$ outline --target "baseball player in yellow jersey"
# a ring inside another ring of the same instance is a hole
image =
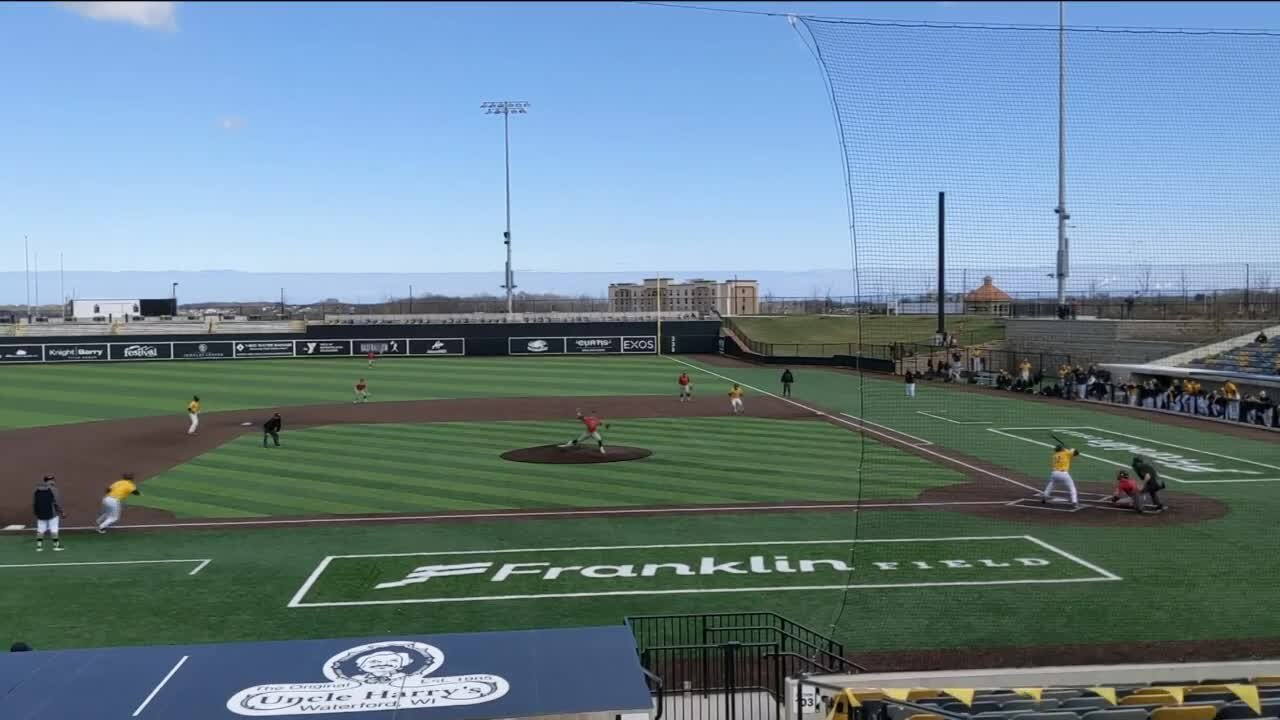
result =
[[[1056,484],[1060,483],[1064,484],[1069,492],[1071,502],[1074,507],[1078,507],[1078,496],[1076,486],[1069,472],[1073,458],[1079,455],[1079,450],[1069,449],[1061,444],[1056,444],[1051,459],[1051,474],[1041,498],[1042,504],[1051,499],[1052,492]]]
[[[735,383],[729,392],[728,395],[731,400],[731,406],[732,414],[737,415],[743,414],[744,410],[742,397],[744,393],[739,384]]]
[[[120,479],[114,482],[109,486],[102,502],[102,512],[96,520],[97,532],[101,534],[105,534],[106,528],[114,524],[120,519],[124,501],[131,495],[140,495],[140,491],[133,481],[134,477],[133,473],[125,472]]]
[[[192,399],[188,404],[187,409],[190,421],[190,426],[187,432],[188,435],[194,435],[198,429],[199,423],[199,415],[201,408],[200,398],[194,395]]]

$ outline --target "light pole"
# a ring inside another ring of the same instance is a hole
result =
[[[1071,218],[1066,207],[1066,116],[1065,1],[1059,0],[1059,38],[1058,121],[1058,201],[1055,210],[1057,217],[1057,237],[1058,243],[1056,267],[1058,318],[1066,318],[1066,284],[1069,273],[1069,240],[1066,233],[1067,221]]]
[[[176,295],[176,289],[180,284],[177,282],[171,282],[171,294],[172,302],[173,306],[172,311],[174,315],[178,315],[178,309]]]
[[[504,243],[506,247],[506,259],[504,285],[502,287],[506,290],[507,310],[508,314],[513,313],[513,291],[515,287],[511,259],[511,216],[510,183],[510,154],[509,115],[514,114],[528,114],[529,102],[504,100],[482,103],[481,107],[485,114],[501,114],[504,119],[504,146],[506,189],[506,229],[504,233]]]

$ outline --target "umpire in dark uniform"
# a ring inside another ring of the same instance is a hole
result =
[[[1157,510],[1163,510],[1164,506],[1157,493],[1164,489],[1165,485],[1159,478],[1156,468],[1142,456],[1134,456],[1131,465],[1138,478],[1143,484],[1141,489],[1135,501],[1135,507],[1141,512],[1143,494],[1149,497]]]
[[[280,447],[279,433],[282,428],[282,419],[280,413],[274,413],[263,425],[264,436],[263,437],[263,444],[264,448],[268,447],[268,437],[273,441],[275,447]]]

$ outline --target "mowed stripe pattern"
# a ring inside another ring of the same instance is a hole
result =
[[[285,433],[282,448],[263,449],[259,435],[249,435],[147,481],[138,503],[190,517],[255,517],[281,515],[360,514],[435,511],[480,511],[523,508],[567,508],[850,500],[858,497],[859,438],[846,430],[818,422],[727,418],[629,420],[613,424],[606,441],[649,448],[655,454],[642,461],[589,465],[542,465],[507,462],[497,456],[507,449],[571,440],[579,426],[564,422],[518,422],[332,426]],[[927,488],[963,480],[960,476],[891,448],[868,442],[866,463],[876,471],[863,477],[865,499],[908,499]]]
[[[116,418],[172,414],[184,416],[186,403],[194,393],[201,396],[207,412],[349,401],[357,378],[368,378],[372,401],[515,396],[613,396],[675,392],[675,379],[681,369],[669,360],[650,356],[605,358],[540,357],[529,358],[382,358],[371,370],[361,358],[247,361],[188,361],[5,367],[5,382],[0,385],[0,428],[18,428]]]

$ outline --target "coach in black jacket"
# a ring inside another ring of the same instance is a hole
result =
[[[264,433],[263,442],[264,448],[268,447],[268,437],[270,437],[276,447],[280,447],[279,434],[282,427],[282,419],[279,413],[274,413],[271,418],[264,423],[263,428]]]

